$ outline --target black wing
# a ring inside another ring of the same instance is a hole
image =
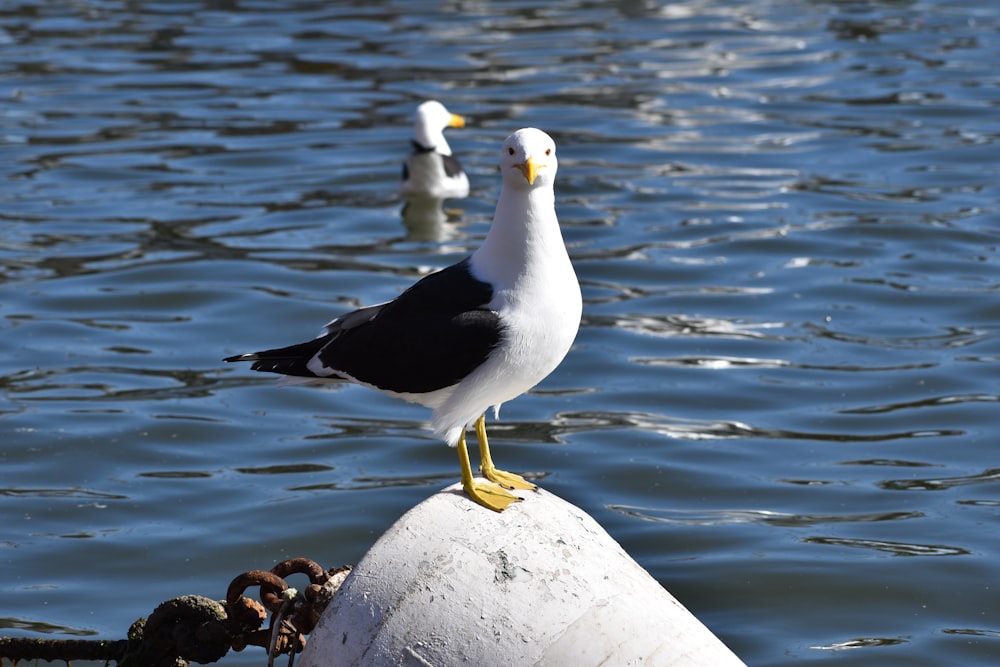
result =
[[[503,331],[498,314],[486,308],[492,297],[492,285],[472,277],[468,259],[423,278],[394,300],[383,305],[373,317],[350,328],[336,329],[337,319],[329,329],[331,338],[317,356],[325,367],[384,390],[406,393],[424,393],[456,384],[485,361],[500,341]]]
[[[458,159],[451,155],[446,156],[442,156],[443,165],[446,175],[450,177],[455,177],[461,174],[463,171],[462,167]]]
[[[492,285],[472,277],[468,259],[421,279],[393,301],[351,312],[331,322],[322,336],[296,345],[228,358],[224,361],[253,361],[252,370],[310,377],[341,378],[345,375],[380,389],[403,393],[424,393],[454,385],[485,361],[501,340],[503,328],[497,313],[485,307],[492,298]],[[330,375],[313,372],[306,366],[316,356]]]

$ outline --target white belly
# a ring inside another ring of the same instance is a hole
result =
[[[505,336],[484,364],[468,376],[436,407],[432,421],[432,428],[452,446],[456,443],[461,432],[491,406],[499,409],[500,404],[527,392],[552,372],[566,356],[577,334],[582,307],[579,285],[571,267],[567,273],[564,266],[562,271],[551,273],[544,278],[561,280],[556,289],[536,290],[511,288],[497,291],[490,306],[498,312],[505,327]]]

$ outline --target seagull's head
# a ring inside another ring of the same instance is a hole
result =
[[[462,116],[449,112],[444,105],[437,101],[431,100],[422,103],[416,108],[414,127],[416,140],[424,147],[435,148],[443,141],[443,130],[450,127],[455,128],[463,128],[466,122]]]
[[[508,137],[503,144],[500,161],[504,183],[521,188],[529,188],[552,184],[557,170],[556,150],[554,141],[543,131],[533,128],[525,128],[517,131]]]

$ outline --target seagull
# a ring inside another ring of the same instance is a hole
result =
[[[453,155],[443,133],[447,127],[462,128],[465,124],[464,117],[449,112],[440,102],[430,100],[417,106],[414,124],[414,138],[410,140],[414,149],[404,162],[402,171],[401,192],[405,198],[422,197],[441,200],[467,197],[469,193],[469,181],[459,162]]]
[[[581,289],[564,243],[555,209],[554,180],[557,169],[555,142],[540,129],[524,128],[510,135],[503,143],[500,158],[502,185],[493,221],[482,246],[462,261],[422,278],[391,301],[354,310],[329,322],[317,338],[293,346],[228,357],[225,362],[250,361],[254,371],[278,373],[310,380],[351,381],[432,409],[431,430],[459,452],[463,491],[478,504],[500,513],[519,498],[508,489],[535,490],[535,486],[519,475],[495,468],[486,435],[485,413],[491,406],[497,419],[501,404],[529,391],[557,367],[568,352],[578,332],[582,308]],[[473,425],[479,446],[481,479],[474,478],[466,445],[466,430]]]

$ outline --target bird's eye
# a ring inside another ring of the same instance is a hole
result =
[[[552,150],[551,148],[547,148],[545,152],[546,157],[547,156],[551,156],[552,152]]]
[[[508,154],[510,155],[514,155],[515,153],[515,149],[514,151],[513,147],[508,147]]]

